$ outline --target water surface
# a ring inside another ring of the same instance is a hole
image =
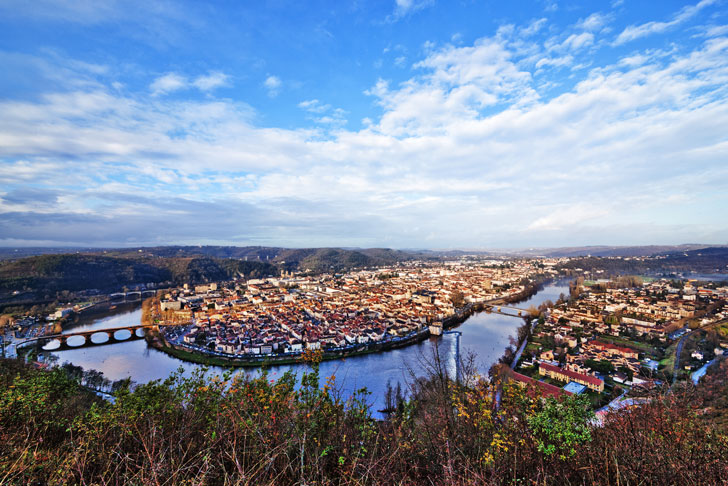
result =
[[[444,335],[404,348],[373,354],[323,362],[320,366],[321,381],[334,373],[345,397],[363,387],[372,393],[369,399],[374,411],[383,408],[383,397],[387,382],[405,384],[410,377],[408,369],[414,369],[417,374],[422,374],[418,361],[432,354],[433,346],[437,346],[441,356],[452,371],[455,360],[455,335]],[[180,367],[188,372],[202,366],[180,360],[148,346],[143,339],[109,345],[52,352],[59,358],[59,363],[69,362],[87,369],[98,369],[111,381],[129,377],[138,384],[165,378]],[[474,353],[479,370],[484,374],[503,354],[504,350],[509,344],[509,337],[516,334],[516,329],[524,323],[523,319],[483,312],[472,316],[455,329],[462,332],[461,345],[461,357],[469,352]],[[72,329],[76,331],[111,328],[137,324],[141,321],[141,309],[139,305],[120,305],[114,312],[81,319]],[[549,300],[556,301],[561,293],[568,293],[568,286],[561,284],[551,284],[517,306],[524,308]],[[273,379],[288,370],[300,373],[305,370],[305,365],[282,365],[270,368],[269,373]],[[255,369],[240,369],[239,372],[256,374],[261,371]],[[223,368],[212,367],[209,372],[221,373]]]

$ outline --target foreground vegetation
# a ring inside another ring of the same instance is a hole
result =
[[[506,385],[501,391],[465,367],[460,385],[448,380],[437,358],[427,363],[428,378],[412,381],[409,400],[394,400],[387,420],[373,421],[364,390],[350,397],[342,397],[332,376],[320,389],[316,356],[311,356],[311,369],[298,382],[291,373],[272,381],[265,375],[254,379],[244,375],[209,377],[202,372],[188,377],[173,375],[168,380],[117,390],[113,403],[101,400],[80,386],[78,380],[61,369],[39,370],[11,360],[0,361],[0,484],[137,484],[142,485],[351,484],[536,484],[655,484],[724,484],[728,475],[728,437],[725,426],[728,367],[725,361],[714,369],[699,389],[690,387],[659,395],[642,406],[608,414],[600,427],[581,397],[541,400],[534,391]]]

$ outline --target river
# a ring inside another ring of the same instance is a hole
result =
[[[379,353],[322,362],[320,366],[321,383],[332,374],[336,376],[336,381],[345,397],[362,387],[371,392],[369,399],[373,412],[384,407],[384,393],[388,380],[393,384],[401,382],[404,390],[409,377],[407,370],[411,367],[421,373],[419,362],[423,357],[431,356],[436,345],[449,370],[453,370],[455,361],[455,335],[443,335],[405,348]],[[182,361],[156,349],[148,347],[144,339],[103,346],[54,351],[59,363],[69,362],[87,369],[97,369],[112,381],[128,377],[139,384],[165,378],[180,367],[188,373],[201,365]],[[475,353],[477,366],[481,373],[486,373],[492,364],[500,358],[509,344],[509,336],[516,336],[516,329],[524,323],[522,319],[493,313],[481,312],[470,317],[455,329],[461,332],[461,358],[470,352]],[[81,319],[72,329],[76,331],[111,328],[140,323],[142,310],[139,305],[125,304],[109,313]],[[569,293],[568,285],[551,283],[530,298],[518,304],[519,307],[537,306],[546,300],[556,301],[561,293]],[[283,365],[272,367],[269,371],[270,377],[274,378],[289,370],[299,373],[303,371],[305,365]],[[240,372],[259,373],[256,369],[241,369]],[[220,373],[222,368],[210,368],[212,373]]]

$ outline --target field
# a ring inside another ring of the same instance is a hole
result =
[[[608,342],[617,345],[629,347],[640,351],[653,357],[658,357],[662,356],[662,351],[659,349],[649,344],[636,341],[621,337],[604,336],[599,338],[602,341]]]
[[[668,347],[665,351],[664,358],[660,362],[660,366],[664,366],[664,370],[672,371],[674,367],[676,357],[677,341]]]

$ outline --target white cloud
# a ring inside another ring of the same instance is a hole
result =
[[[395,0],[395,5],[393,13],[387,19],[391,21],[394,21],[430,6],[434,5],[434,0]]]
[[[558,3],[554,0],[546,0],[545,3],[546,4],[544,10],[547,12],[556,12],[558,9]]]
[[[615,41],[615,45],[620,45],[642,37],[657,33],[661,33],[688,20],[698,14],[704,8],[717,3],[718,0],[702,0],[694,5],[684,7],[673,16],[672,20],[665,22],[652,21],[639,25],[634,26],[629,26],[621,32]]]
[[[316,99],[308,100],[299,103],[298,107],[305,110],[310,114],[309,119],[319,124],[339,127],[344,125],[348,122],[345,117],[346,112],[340,108],[332,109],[331,105],[322,103]]]
[[[298,107],[303,109],[311,113],[315,113],[320,114],[325,112],[331,109],[331,105],[322,103],[316,99],[306,100],[299,103]]]
[[[559,47],[563,50],[579,50],[585,47],[592,45],[594,40],[594,35],[589,32],[583,32],[579,34],[571,34]]]
[[[593,13],[586,18],[581,20],[576,24],[577,28],[592,32],[601,30],[607,23],[611,21],[611,17],[600,13]]]
[[[95,23],[118,18],[122,16],[122,12],[117,7],[116,2],[75,1],[71,0],[37,0],[31,5],[21,0],[7,0],[0,4],[0,10],[5,10],[7,15],[19,15],[43,19],[56,19],[64,21],[83,23]]]
[[[568,56],[557,57],[553,58],[545,57],[537,61],[535,65],[537,69],[547,66],[558,67],[567,67],[572,65],[574,61],[573,55],[566,55]]]
[[[462,47],[446,46],[440,49],[435,49],[423,60],[415,64],[414,68],[426,72],[422,75],[411,79],[395,90],[391,90],[387,81],[381,79],[366,93],[376,97],[386,111],[379,122],[382,130],[399,136],[432,133],[443,129],[454,121],[476,118],[482,109],[500,102],[526,102],[535,96],[535,91],[529,86],[531,74],[521,70],[511,61],[511,55],[503,44],[493,39],[480,39],[474,46]]]
[[[202,91],[208,91],[228,85],[230,77],[222,72],[216,71],[208,73],[207,75],[198,76],[193,82],[193,85]]]
[[[220,87],[228,85],[230,79],[228,75],[218,71],[213,71],[205,75],[201,75],[190,81],[186,76],[176,73],[168,73],[156,79],[151,83],[150,88],[153,96],[158,96],[176,91],[187,89],[194,87],[204,92],[208,92]]]
[[[176,73],[168,73],[156,79],[151,83],[150,88],[154,96],[157,96],[179,90],[184,89],[188,86],[188,82],[186,78]]]
[[[547,20],[546,18],[541,18],[531,22],[528,26],[520,30],[520,34],[524,37],[529,37],[535,34],[540,31],[545,24],[546,24]]]
[[[721,36],[727,34],[728,34],[728,25],[721,25],[719,26],[713,26],[707,29],[706,32],[706,36],[709,37],[714,37]]]
[[[553,209],[547,209],[547,214],[539,217],[529,224],[528,229],[539,231],[549,231],[560,230],[571,227],[586,222],[594,222],[608,215],[609,211],[602,207],[597,207],[586,204],[574,204],[572,205],[561,205]]]
[[[279,77],[273,75],[269,75],[265,80],[263,84],[265,88],[266,88],[268,92],[268,96],[272,98],[276,97],[279,93],[282,86],[282,82]]]
[[[99,241],[118,241],[122,232],[139,239],[172,220],[194,221],[189,225],[167,225],[176,241],[196,238],[185,227],[231,243],[250,237],[262,244],[419,246],[423,245],[506,246],[527,241],[541,244],[634,242],[636,228],[651,241],[728,237],[723,216],[728,207],[724,189],[728,186],[728,148],[724,127],[728,125],[728,38],[702,38],[702,45],[668,53],[641,51],[579,73],[572,86],[548,97],[537,72],[539,59],[554,62],[545,46],[517,44],[518,29],[462,47],[433,45],[414,67],[416,74],[400,84],[381,79],[367,91],[382,108],[382,116],[362,121],[363,130],[344,129],[345,113],[315,98],[298,103],[319,128],[303,130],[258,127],[251,107],[228,100],[183,100],[75,83],[72,90],[48,93],[34,101],[0,101],[0,173],[5,209],[0,209],[0,233],[14,241],[67,241],[95,226]],[[30,185],[59,192],[34,205],[31,192],[17,190]],[[283,82],[271,75],[265,89],[281,89]],[[160,83],[160,89],[172,90],[177,85]],[[71,181],[68,172],[80,175]]]

